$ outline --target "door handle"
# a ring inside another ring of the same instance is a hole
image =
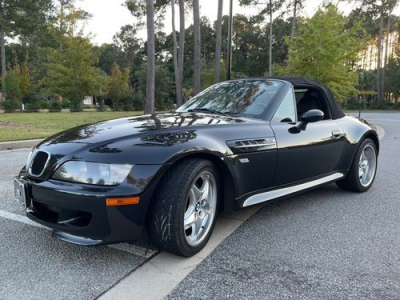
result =
[[[343,135],[343,133],[339,130],[332,130],[332,132],[331,132],[333,137],[336,139],[338,139],[342,137]]]

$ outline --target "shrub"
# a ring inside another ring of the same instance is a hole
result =
[[[43,100],[39,101],[40,110],[41,109],[49,109],[50,105],[50,104],[49,102],[45,100]]]
[[[20,108],[20,103],[18,101],[14,100],[6,100],[2,102],[1,101],[1,105],[4,109],[6,113],[9,113],[15,111],[15,110]]]
[[[61,111],[61,107],[62,107],[60,102],[56,101],[52,101],[50,104],[49,111],[52,112],[59,112]]]
[[[61,102],[61,108],[64,109],[69,109],[70,107],[70,101],[68,99],[64,98],[63,98]]]
[[[10,70],[7,74],[4,80],[4,85],[5,99],[2,103],[3,108],[7,112],[12,112],[17,109],[20,109],[21,107],[22,94],[20,88],[20,81],[18,77],[15,73],[14,71]]]
[[[40,108],[39,102],[37,101],[33,101],[35,102],[27,103],[25,106],[25,111],[28,112],[38,112]]]

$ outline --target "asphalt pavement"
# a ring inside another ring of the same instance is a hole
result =
[[[166,298],[171,299],[400,299],[400,191],[399,187],[400,153],[400,114],[388,113],[362,114],[365,119],[382,127],[385,131],[385,135],[381,142],[378,171],[375,183],[367,193],[359,194],[342,191],[333,184],[304,194],[266,205],[223,243]]]

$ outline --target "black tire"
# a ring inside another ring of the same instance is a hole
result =
[[[207,226],[208,232],[206,231],[202,240],[199,244],[194,246],[189,244],[187,240],[187,229],[184,228],[184,216],[188,209],[190,198],[189,193],[201,174],[207,173],[215,177],[216,197],[215,205],[218,205],[218,194],[219,190],[218,181],[218,171],[210,161],[201,159],[188,159],[169,169],[162,179],[155,193],[155,197],[150,208],[148,217],[147,228],[150,241],[159,249],[165,251],[178,255],[188,257],[195,255],[198,252],[206,245],[212,233],[216,219],[216,211],[212,220],[211,216]]]
[[[337,185],[342,189],[361,193],[366,192],[372,185],[374,181],[376,176],[377,166],[377,151],[375,143],[370,139],[366,138],[360,145],[355,156],[351,166],[345,178],[336,182]],[[374,150],[375,158],[375,167],[372,176],[372,178],[368,184],[364,185],[361,182],[359,174],[359,165],[360,157],[363,151],[366,147]]]

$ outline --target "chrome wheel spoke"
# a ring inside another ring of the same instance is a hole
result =
[[[195,202],[199,200],[202,196],[202,192],[194,183],[191,189],[191,193],[193,197],[194,201]]]
[[[212,227],[216,213],[217,189],[217,184],[214,175],[209,171],[202,171],[194,181],[189,191],[187,207],[184,218],[184,226],[186,241],[192,246],[197,246],[207,237]]]
[[[201,193],[201,197],[200,200],[207,199],[209,199],[210,195],[210,182],[209,178],[203,178],[203,183],[201,188],[200,189]]]
[[[377,162],[376,164],[376,154],[375,150],[371,144],[367,144],[362,151],[360,156],[359,163],[359,176],[360,184],[365,187],[369,186],[372,182],[375,176]]]
[[[184,225],[186,231],[188,229],[196,222],[196,215],[194,211],[193,213],[192,213],[187,216],[186,215],[185,213]]]
[[[202,225],[203,221],[202,219],[198,217],[194,223],[193,222],[192,232],[191,236],[193,240],[196,240],[199,234],[202,229]]]

